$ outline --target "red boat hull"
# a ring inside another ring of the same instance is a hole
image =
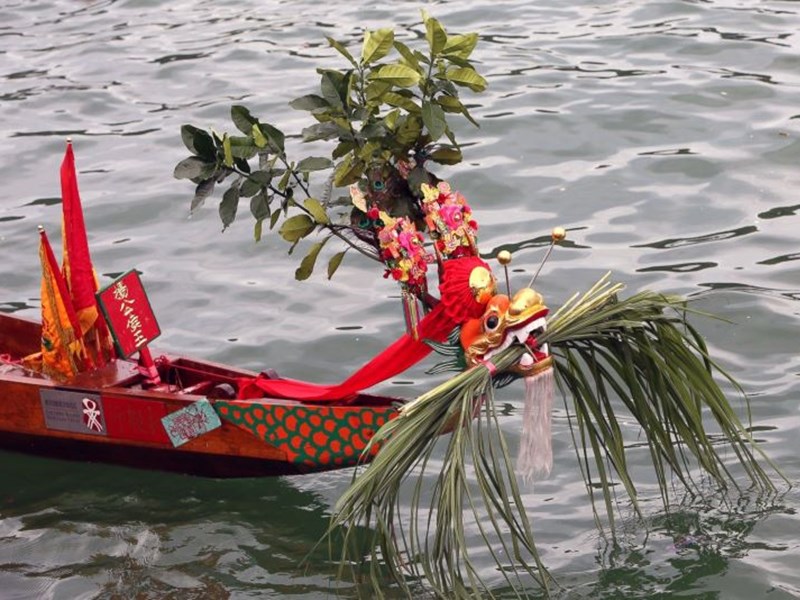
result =
[[[218,478],[289,475],[349,467],[358,463],[366,443],[379,426],[394,416],[397,399],[363,395],[339,405],[270,398],[241,401],[232,398],[237,379],[254,377],[255,373],[218,364],[185,358],[167,357],[158,365],[164,384],[156,388],[145,388],[134,362],[118,360],[102,368],[60,383],[21,366],[20,359],[39,350],[40,326],[35,322],[0,313],[0,406],[0,448],[56,458],[107,463]],[[163,419],[206,399],[221,418],[215,429],[195,431],[176,446]]]

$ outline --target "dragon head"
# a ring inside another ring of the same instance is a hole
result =
[[[516,342],[526,345],[529,350],[509,371],[525,377],[537,374],[551,367],[552,359],[548,351],[547,344],[540,346],[537,339],[546,328],[545,318],[549,311],[545,305],[542,295],[530,288],[522,288],[511,298],[503,294],[494,295],[487,303],[485,311],[481,317],[468,320],[462,327],[460,334],[460,340],[468,366],[473,366],[489,361],[491,357]]]

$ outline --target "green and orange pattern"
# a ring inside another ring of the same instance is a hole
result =
[[[307,405],[266,405],[251,401],[231,401],[215,400],[214,406],[221,418],[252,433],[262,440],[282,450],[290,462],[317,469],[353,466],[357,464],[368,441],[382,425],[397,415],[392,407],[338,407]]]

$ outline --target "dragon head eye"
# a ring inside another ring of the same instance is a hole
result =
[[[496,330],[500,323],[500,319],[498,315],[492,313],[487,316],[484,323],[485,330],[490,332]]]

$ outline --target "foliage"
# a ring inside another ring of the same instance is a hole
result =
[[[368,199],[391,216],[420,216],[419,185],[436,180],[425,163],[456,164],[463,156],[447,116],[460,115],[477,125],[460,98],[459,89],[483,92],[487,83],[468,60],[479,38],[475,33],[449,35],[438,21],[422,11],[428,49],[424,53],[395,38],[393,29],[366,30],[358,57],[342,43],[329,37],[327,42],[348,62],[345,70],[319,68],[320,90],[291,101],[292,108],[308,111],[316,122],[302,130],[302,139],[308,142],[322,140],[334,142],[330,157],[310,156],[290,160],[286,147],[287,134],[274,125],[255,117],[247,107],[238,104],[231,107],[231,119],[238,132],[222,134],[187,124],[181,128],[182,140],[192,154],[175,165],[174,176],[197,184],[190,210],[198,210],[219,184],[228,181],[218,208],[224,231],[235,220],[241,199],[249,199],[256,242],[264,235],[265,224],[290,243],[290,255],[300,241],[318,233],[322,238],[311,246],[296,272],[296,279],[309,278],[322,247],[334,236],[345,243],[345,251],[334,254],[328,261],[328,278],[334,274],[347,250],[353,249],[375,260],[381,260],[373,229],[365,216],[366,208],[358,207],[332,199],[333,188],[358,184],[366,190]],[[311,178],[315,172],[333,170],[318,194],[312,193]]]
[[[336,506],[328,535],[342,530],[346,543],[341,546],[340,564],[356,571],[364,556],[369,556],[368,576],[380,595],[380,566],[410,595],[409,580],[422,576],[439,597],[491,597],[471,557],[465,526],[477,528],[506,582],[521,596],[525,574],[547,588],[549,578],[539,558],[492,399],[493,380],[487,368],[480,366],[467,370],[401,408],[399,417],[383,426],[369,443],[381,445],[374,462],[357,475]],[[716,383],[715,374],[730,379],[712,361],[698,333],[688,324],[685,300],[647,291],[619,300],[620,285],[611,285],[605,276],[585,294],[571,298],[553,315],[538,342],[550,345],[555,361],[556,376],[569,407],[585,484],[594,507],[598,488],[613,530],[615,479],[619,479],[637,511],[638,491],[628,465],[623,423],[632,417],[639,424],[653,461],[664,506],[668,508],[672,474],[691,492],[699,488],[693,476],[698,469],[723,491],[740,484],[719,453],[720,441],[707,432],[705,422],[710,416],[752,486],[772,490],[772,481],[756,458],[761,452]],[[433,457],[439,458],[437,438],[451,430],[431,498],[425,502],[422,479]],[[517,362],[527,349],[516,343],[492,359],[499,372]],[[410,507],[402,509],[409,499],[400,495],[407,481],[411,490]],[[371,537],[359,541],[355,532],[371,527]],[[474,414],[483,401],[482,416]]]

